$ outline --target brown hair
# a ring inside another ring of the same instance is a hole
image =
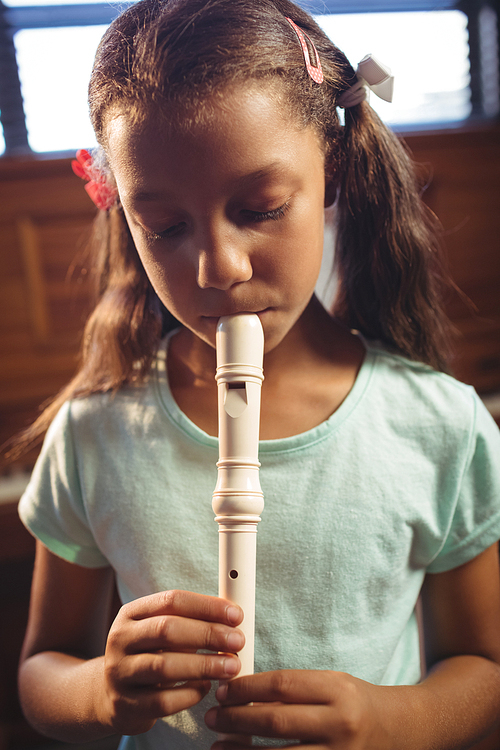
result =
[[[107,30],[98,49],[89,88],[90,115],[98,140],[105,147],[105,121],[111,107],[126,106],[128,114],[140,119],[159,114],[166,120],[194,117],[203,110],[203,101],[219,92],[230,83],[254,80],[273,83],[278,96],[303,126],[314,126],[325,144],[326,169],[334,174],[338,191],[336,209],[337,230],[335,260],[340,285],[332,314],[370,339],[376,338],[405,356],[445,370],[447,346],[446,321],[440,301],[439,251],[435,222],[421,200],[412,163],[402,144],[382,123],[366,102],[345,111],[345,126],[340,123],[337,111],[338,96],[356,81],[355,72],[346,58],[307,13],[288,0],[141,0],[116,19]],[[65,399],[114,390],[128,383],[141,382],[147,374],[161,336],[173,323],[151,286],[138,257],[119,204],[97,218],[93,243],[98,281],[98,301],[84,331],[81,369],[24,436],[28,442],[41,435]],[[318,51],[326,81],[321,85],[314,84],[307,74],[297,36],[284,17],[288,16],[307,33]]]

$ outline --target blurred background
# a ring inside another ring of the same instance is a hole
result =
[[[39,407],[69,380],[75,369],[82,327],[89,308],[89,272],[84,248],[96,210],[69,166],[75,150],[95,145],[87,113],[86,90],[95,49],[106,27],[127,3],[88,2],[0,0],[0,445],[37,416]],[[500,106],[498,32],[499,0],[313,0],[303,3],[354,65],[370,52],[391,68],[395,78],[394,103],[388,104],[372,97],[371,104],[407,143],[427,184],[424,198],[442,222],[450,274],[462,294],[451,290],[446,304],[456,332],[453,374],[474,386],[500,424]],[[38,452],[34,450],[14,463],[0,457],[0,750],[17,750],[49,744],[25,724],[16,698],[16,669],[27,613],[34,543],[17,519],[16,506]],[[319,291],[327,300],[331,293],[326,265]],[[481,746],[500,749],[500,737]]]

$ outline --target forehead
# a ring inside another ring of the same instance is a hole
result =
[[[108,118],[106,126],[107,150],[111,167],[117,178],[127,177],[140,182],[157,171],[160,162],[172,172],[185,171],[189,168],[188,161],[201,171],[209,167],[213,170],[218,166],[235,174],[257,171],[264,165],[273,165],[277,170],[281,164],[294,162],[303,152],[323,159],[323,142],[313,128],[301,126],[284,105],[276,87],[255,87],[242,88],[232,87],[204,101],[197,108],[193,105],[170,113],[164,109],[132,117],[125,107],[115,109]]]

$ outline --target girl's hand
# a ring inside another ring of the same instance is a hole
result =
[[[382,724],[378,705],[380,691],[386,690],[340,672],[299,670],[284,670],[259,674],[234,680],[218,690],[216,696],[221,703],[221,707],[210,709],[206,716],[206,724],[215,731],[227,734],[251,735],[288,740],[299,740],[301,747],[364,750],[389,749],[391,745],[388,735]],[[215,742],[211,750],[228,750],[242,746],[231,741]]]
[[[210,680],[228,679],[235,676],[240,668],[239,659],[234,655],[244,644],[244,635],[234,627],[242,621],[242,611],[223,599],[181,591],[168,591],[144,597],[122,607],[109,632],[104,659],[104,696],[101,721],[108,724],[118,733],[132,735],[149,730],[160,717],[170,715],[195,705],[210,691]],[[198,650],[213,652],[200,654]]]

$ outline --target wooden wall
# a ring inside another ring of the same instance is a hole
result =
[[[88,308],[90,269],[86,266],[84,249],[94,211],[80,180],[72,174],[68,158],[18,160],[0,159],[0,444],[36,416],[39,404],[56,393],[74,373],[82,323]],[[483,394],[500,393],[500,126],[493,125],[471,129],[408,136],[406,140],[423,170],[430,174],[430,184],[424,197],[443,223],[451,276],[476,307],[475,311],[457,294],[450,294],[448,308],[457,330],[455,374]],[[17,703],[15,681],[16,665],[27,613],[33,541],[17,520],[14,496],[11,503],[0,505],[0,750],[20,750],[45,741],[26,726]],[[29,468],[37,452],[31,452],[18,466]],[[483,747],[500,747],[499,737]],[[0,471],[11,471],[3,457]]]
[[[407,137],[407,142],[422,170],[428,173],[430,184],[423,197],[442,222],[451,278],[467,298],[467,303],[458,293],[449,293],[448,312],[457,329],[456,350],[454,374],[460,379],[475,386],[481,394],[500,392],[500,125],[490,127]]]
[[[80,180],[72,174],[69,159],[13,160],[3,159],[0,163],[0,444],[35,416],[40,403],[54,394],[74,372],[81,328],[88,305],[89,270],[85,265],[84,248],[94,210]],[[441,220],[445,231],[450,270],[455,282],[477,307],[476,313],[454,293],[450,296],[449,311],[459,333],[455,370],[458,377],[474,385],[482,393],[500,391],[500,219],[499,204],[500,126],[492,126],[473,130],[408,136],[406,140],[416,159],[430,176],[430,184],[425,194],[426,200]]]
[[[93,205],[84,191],[82,182],[72,173],[69,159],[47,160],[4,160],[0,163],[0,444],[18,429],[29,424],[42,402],[56,393],[74,372],[81,328],[87,307],[88,289],[85,272],[79,265],[94,213]]]

